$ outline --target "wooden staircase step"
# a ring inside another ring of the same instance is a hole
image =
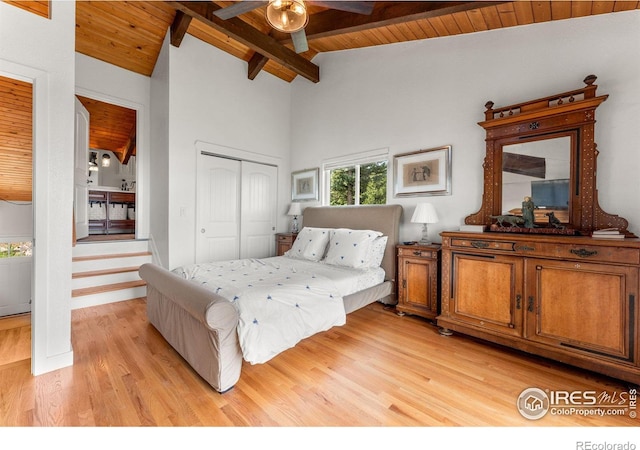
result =
[[[139,266],[135,266],[131,267],[127,267],[108,269],[73,273],[72,276],[73,279],[89,277],[107,275],[122,273],[133,272],[139,270]]]
[[[110,284],[92,287],[76,289],[72,291],[72,297],[77,297],[114,291],[145,286],[146,286],[146,282],[143,280],[132,281],[119,283]]]
[[[106,259],[122,258],[129,257],[146,256],[150,256],[153,254],[147,251],[145,252],[126,253],[112,254],[99,255],[79,256],[73,257],[72,262],[97,260]]]

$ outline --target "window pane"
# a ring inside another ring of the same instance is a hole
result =
[[[360,204],[386,204],[387,194],[387,161],[381,161],[374,163],[366,164],[360,166]]]
[[[20,242],[12,243],[10,247],[10,256],[32,256],[32,241],[26,241],[24,242]]]
[[[332,170],[330,174],[330,206],[347,205],[354,205],[356,193],[355,192],[355,167],[346,167],[348,168],[343,168]]]

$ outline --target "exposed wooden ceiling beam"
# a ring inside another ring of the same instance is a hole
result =
[[[251,58],[248,64],[248,78],[252,80],[257,76],[268,61],[268,58],[256,52]]]
[[[192,19],[192,17],[179,10],[178,10],[175,17],[170,29],[170,34],[171,44],[176,47],[179,47],[188,29],[190,23]]]
[[[137,132],[136,127],[137,129],[136,123],[134,123],[128,138],[126,145],[125,145],[121,154],[121,163],[125,165],[128,164],[130,157],[135,154],[136,146],[136,140]]]
[[[376,6],[371,15],[349,14],[331,9],[312,15],[305,29],[306,35],[308,40],[334,36],[342,34],[372,29],[451,14],[509,2],[503,1],[490,2],[492,1],[432,2],[417,1],[415,2],[376,2]],[[279,42],[286,43],[292,42],[290,36],[286,33],[277,32],[273,35]]]
[[[211,2],[185,1],[173,1],[168,3],[177,10],[229,36],[258,53],[267,57],[313,82],[319,82],[319,67],[280,43],[270,36],[266,35],[238,18],[220,19],[212,13],[221,8]]]

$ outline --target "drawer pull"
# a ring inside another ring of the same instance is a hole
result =
[[[480,241],[472,241],[471,244],[472,247],[480,249],[484,249],[489,247],[489,243],[488,242]]]
[[[517,251],[534,251],[535,249],[534,247],[526,246],[528,245],[523,245],[521,246],[516,246],[515,249]]]
[[[528,305],[527,309],[529,312],[533,312],[534,310],[534,298],[531,296],[529,296],[528,301]]]
[[[597,251],[590,251],[583,248],[582,249],[575,250],[577,249],[572,249],[569,251],[573,254],[583,258],[592,256],[597,255]]]
[[[516,297],[516,309],[520,310],[521,308],[521,296],[519,293]]]
[[[421,251],[413,251],[413,255],[416,256],[421,256]]]

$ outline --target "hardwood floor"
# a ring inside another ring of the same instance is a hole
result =
[[[28,312],[27,314],[19,314],[0,318],[0,368],[9,364],[24,363],[30,363],[31,353],[31,316]]]
[[[630,389],[625,383],[550,361],[484,343],[458,335],[443,338],[428,321],[410,316],[399,317],[378,303],[350,314],[346,324],[307,339],[262,365],[244,365],[239,383],[226,394],[218,394],[194,372],[147,321],[144,298],[72,311],[72,339],[75,362],[73,366],[35,377],[31,376],[28,360],[0,367],[0,425],[12,427],[48,426],[108,426],[141,427],[152,426],[321,427],[477,427],[498,426],[521,427],[638,427],[638,419],[611,416],[547,415],[536,422],[522,417],[516,407],[517,398],[525,388],[536,387],[545,390],[590,391],[624,394]]]

